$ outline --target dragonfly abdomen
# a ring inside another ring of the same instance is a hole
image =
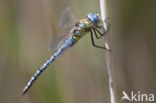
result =
[[[34,82],[40,75],[43,71],[45,71],[48,66],[61,54],[63,53],[61,52],[63,52],[68,48],[72,46],[76,43],[76,41],[73,37],[69,37],[71,38],[68,38],[62,46],[58,49],[56,53],[54,53],[54,55],[50,57],[49,61],[48,59],[46,63],[44,63],[42,67],[38,70],[37,71],[27,84],[23,90],[22,96],[27,92]]]
[[[31,77],[30,81],[29,81],[23,90],[22,96],[25,94],[32,85],[34,82],[45,69],[56,59],[52,56],[51,57],[49,60],[46,61],[48,62],[44,63],[42,67],[38,70],[36,72],[33,77]]]

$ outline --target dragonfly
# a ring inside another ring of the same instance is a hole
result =
[[[90,33],[91,41],[93,46],[99,48],[104,49],[110,51],[112,50],[105,48],[107,47],[100,46],[95,44],[94,40],[94,36],[92,35],[95,35],[96,39],[99,39],[105,35],[109,30],[109,28],[111,26],[107,25],[108,30],[104,30],[103,28],[104,27],[99,25],[101,21],[100,20],[99,14],[97,13],[89,13],[85,18],[78,20],[77,20],[67,34],[68,34],[65,41],[63,43],[51,57],[41,66],[31,78],[29,82],[27,84],[23,90],[22,95],[22,96],[27,93],[27,92],[30,88],[36,79],[40,76],[42,72],[46,70],[49,65],[55,60],[57,59],[57,57],[70,47],[74,46],[81,38],[85,35]],[[99,31],[102,29],[103,29],[103,32]]]

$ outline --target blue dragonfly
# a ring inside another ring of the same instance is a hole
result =
[[[64,37],[59,37],[59,39],[65,38],[65,39],[61,44],[58,48],[57,46],[57,50],[50,58],[50,59],[45,62],[37,71],[31,78],[29,82],[27,84],[23,90],[22,95],[22,96],[27,93],[27,92],[34,82],[40,75],[43,71],[45,71],[50,64],[61,54],[70,47],[74,46],[83,36],[89,33],[90,33],[92,45],[95,47],[103,49],[110,51],[112,50],[110,50],[105,47],[101,46],[95,44],[93,35],[95,35],[96,39],[99,39],[107,33],[109,29],[109,27],[107,24],[108,28],[107,30],[103,30],[103,32],[102,34],[100,30],[104,28],[103,27],[99,25],[101,21],[99,15],[96,13],[90,13],[83,19],[77,20],[74,24],[68,31]],[[69,11],[69,8],[62,13],[62,14],[67,16],[68,15],[67,11]],[[62,22],[65,22],[70,20],[62,20]],[[58,40],[56,44],[62,40]],[[68,23],[63,23],[68,25],[70,24]],[[59,24],[65,26],[67,25]],[[54,47],[56,46],[58,45],[54,45]]]

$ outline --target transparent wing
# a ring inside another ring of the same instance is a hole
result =
[[[69,8],[71,7],[68,7],[62,11],[60,20],[59,25],[59,27],[70,29],[71,26],[72,28],[73,23],[75,23],[77,19],[76,18],[72,13],[71,9]]]
[[[57,49],[64,43],[68,36],[67,34],[58,34],[55,38],[54,36],[52,40],[50,40],[50,42],[48,43],[49,51],[51,51]]]
[[[52,39],[49,43],[49,51],[51,51],[55,49],[58,49],[70,35],[71,33],[72,28],[76,22],[76,18],[72,13],[70,8],[68,7],[62,11],[60,21],[59,19],[59,24],[58,24],[60,28],[60,29],[64,29],[62,30],[67,32],[63,33],[58,33],[58,35]]]

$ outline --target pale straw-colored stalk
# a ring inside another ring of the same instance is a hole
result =
[[[107,69],[109,78],[109,82],[110,98],[110,102],[113,103],[117,103],[116,89],[114,88],[116,87],[115,84],[115,80],[114,69],[112,57],[112,52],[109,34],[110,33],[106,33],[104,36],[104,44],[107,49],[111,50],[111,52],[106,50],[105,53],[106,51],[106,61]],[[106,1],[108,0],[100,0],[100,1],[101,17],[103,25],[104,30],[107,30],[108,28],[106,21],[108,18],[107,7],[107,3]]]

